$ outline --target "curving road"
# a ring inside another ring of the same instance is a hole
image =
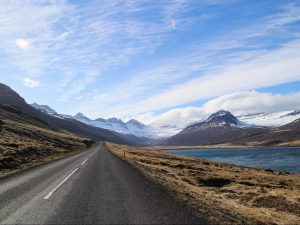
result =
[[[189,208],[171,198],[164,189],[148,180],[131,166],[115,156],[102,145],[100,144],[97,148],[29,170],[19,174],[0,180],[0,223],[3,224],[186,224],[205,223],[205,220],[197,218]]]

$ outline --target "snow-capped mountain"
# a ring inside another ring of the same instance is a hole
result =
[[[250,125],[240,121],[237,117],[233,116],[230,112],[223,110],[221,110],[217,112],[212,114],[209,118],[202,123],[202,126],[205,127],[224,127],[222,126],[231,127],[246,127]]]
[[[227,128],[231,127],[242,128],[250,127],[252,126],[247,124],[243,122],[242,122],[236,117],[229,112],[224,110],[221,110],[209,116],[208,119],[207,119],[202,122],[196,123],[187,127],[183,130],[195,130],[195,129],[199,130],[199,129],[203,130],[209,128]]]
[[[122,121],[123,120],[117,118],[103,119],[101,118],[93,120],[88,118],[81,113],[77,113],[73,118],[83,123],[97,127],[100,127],[106,129],[112,130],[117,132],[120,133],[137,136],[138,137],[151,138],[155,138],[159,137],[157,135],[150,127],[143,124],[136,120],[130,120],[126,123]]]
[[[250,114],[238,116],[238,119],[248,124],[253,124],[259,126],[265,126],[276,127],[284,125],[292,122],[295,120],[300,118],[300,110],[292,110],[290,111],[285,111],[274,113],[266,114],[268,113],[262,113]]]
[[[265,132],[267,132],[269,128],[248,125],[242,122],[228,111],[222,110],[214,113],[202,122],[197,123],[187,127],[177,134],[167,139],[162,141],[161,144],[166,145],[206,145],[224,143],[231,143],[237,140],[246,138]]]

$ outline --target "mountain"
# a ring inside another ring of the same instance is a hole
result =
[[[237,116],[237,119],[242,123],[248,124],[254,126],[274,127],[278,127],[292,122],[295,120],[300,118],[300,110],[291,110],[287,111],[283,111],[272,113],[259,113],[245,114]],[[202,122],[206,119],[203,115],[199,115],[197,120],[192,120],[189,118],[172,120],[172,119],[157,121],[149,125],[153,131],[162,137],[170,137],[178,133],[187,127],[197,123]]]
[[[136,120],[132,119],[125,123],[121,119],[115,118],[104,119],[100,118],[93,120],[87,117],[81,113],[78,113],[73,117],[74,119],[86,124],[93,126],[102,128],[114,131],[123,134],[128,135],[135,136],[139,138],[151,139],[155,139],[159,137],[158,136],[151,128],[152,127],[147,126]]]
[[[163,141],[161,144],[168,145],[206,145],[226,143],[231,143],[249,137],[251,137],[267,132],[269,128],[252,126],[242,122],[236,117],[227,111],[221,110],[211,115],[209,118],[202,122],[191,125],[186,128],[177,134]]]
[[[191,125],[190,127],[198,127],[199,125],[203,127],[203,128],[208,127],[206,128],[213,127],[243,127],[248,126],[244,123],[243,123],[240,121],[234,116],[229,112],[224,110],[222,110],[213,114],[205,121],[198,124]]]
[[[21,113],[29,115],[46,124],[52,129],[59,131],[69,132],[75,134],[91,138],[95,140],[100,140],[113,142],[117,143],[128,144],[132,143],[128,137],[122,135],[108,130],[87,125],[76,120],[72,119],[55,117],[39,110],[26,103],[26,101],[18,94],[9,87],[5,85],[0,83],[0,104],[5,105],[12,105],[18,108],[21,112]]]

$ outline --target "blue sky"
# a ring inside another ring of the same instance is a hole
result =
[[[140,0],[68,0],[15,0],[0,2],[0,82],[7,84],[20,93],[29,103],[36,102],[49,105],[60,113],[74,114],[80,111],[93,118],[100,117],[108,118],[113,116],[125,119],[135,117],[147,123],[176,111],[176,114],[184,114],[189,107],[202,107],[206,103],[222,96],[236,97],[235,93],[241,93],[250,95],[267,94],[268,101],[256,110],[265,111],[287,110],[292,107],[300,108],[299,96],[300,88],[300,1],[252,0],[164,0],[160,1]],[[290,105],[275,105],[277,95],[289,100]],[[244,111],[249,109],[248,105],[258,102],[249,102]],[[217,105],[210,110],[218,110]]]

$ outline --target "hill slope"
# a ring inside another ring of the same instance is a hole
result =
[[[291,123],[278,127],[270,129],[269,131],[263,134],[256,136],[255,138],[251,137],[245,139],[240,143],[246,143],[252,145],[263,145],[268,146],[272,145],[281,146],[300,146],[300,119],[297,119]]]
[[[9,173],[43,162],[58,158],[84,150],[94,144],[91,140],[81,137],[52,130],[46,123],[38,119],[24,113],[20,109],[13,106],[3,105],[0,104],[0,177]]]

